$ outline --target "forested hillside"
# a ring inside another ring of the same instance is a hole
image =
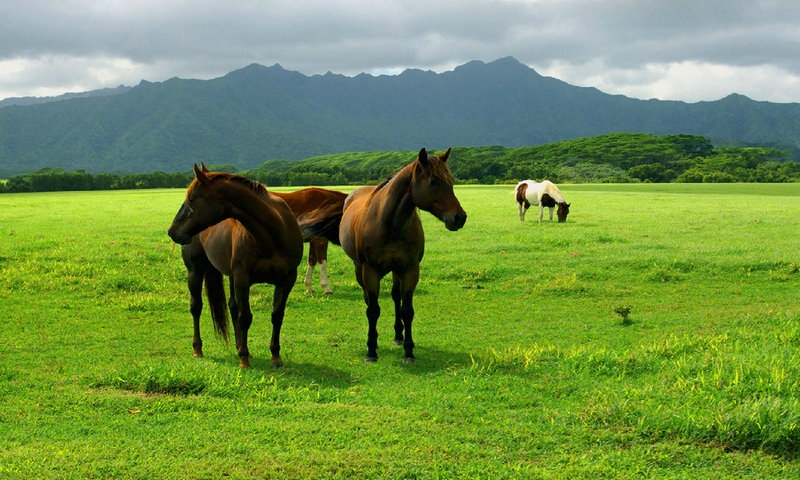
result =
[[[184,171],[191,163],[231,164],[241,169],[252,169],[269,160],[298,160],[320,155],[369,151],[418,151],[419,147],[435,148],[500,145],[511,149],[620,132],[641,132],[656,135],[685,134],[705,136],[717,145],[778,147],[800,161],[800,104],[775,104],[733,95],[717,101],[693,103],[635,99],[604,93],[596,89],[571,86],[559,80],[543,76],[510,57],[489,63],[471,62],[444,73],[410,70],[394,76],[359,75],[353,78],[333,74],[308,76],[276,66],[252,65],[208,81],[175,79],[159,83],[143,82],[134,88],[117,90],[112,94],[31,105],[13,105],[0,108],[0,178],[48,168],[115,174]]]
[[[800,182],[800,163],[790,160],[786,152],[774,148],[730,147],[716,148],[707,137],[688,135],[664,135],[618,133],[530,147],[510,148],[495,146],[453,148],[449,162],[453,174],[458,183],[511,183],[524,179],[549,179],[558,183],[649,182]],[[322,186],[376,183],[388,177],[416,157],[417,151],[393,152],[355,152],[315,157],[297,161],[271,160],[253,169],[241,170],[230,164],[210,164],[211,169],[241,173],[270,186]],[[193,177],[189,164],[187,170],[177,173],[154,172],[149,174],[92,174],[83,170],[68,172],[63,169],[43,169],[34,173],[11,177],[6,184],[0,184],[0,192],[186,187]]]

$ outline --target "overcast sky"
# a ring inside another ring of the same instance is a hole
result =
[[[303,0],[3,0],[0,5],[0,99],[19,96],[49,96],[121,85],[133,86],[144,80],[159,82],[173,77],[204,79],[215,78],[253,63],[280,66],[306,74],[393,74],[412,68],[442,72],[473,60],[491,61],[510,55],[541,73],[575,85],[595,87],[605,92],[637,98],[687,101],[716,100],[737,92],[756,100],[800,103],[800,0],[455,0],[451,1]]]

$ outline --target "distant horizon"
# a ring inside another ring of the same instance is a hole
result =
[[[134,85],[120,84],[116,86],[108,86],[82,91],[70,91],[55,95],[37,96],[9,97],[0,99],[0,108],[11,105],[26,105],[25,101],[18,103],[13,100],[35,100],[29,104],[47,103],[49,101],[57,101],[64,97],[72,97],[122,89],[132,89],[144,83],[159,84],[173,79],[206,81],[221,78],[231,73],[256,65],[267,68],[279,67],[288,72],[297,73],[309,78],[331,74],[343,76],[349,78],[355,78],[362,75],[366,75],[377,78],[381,76],[398,76],[408,71],[415,71],[432,72],[438,75],[449,72],[474,62],[478,62],[485,65],[509,58],[542,76],[558,80],[573,86],[578,86],[586,88],[595,88],[605,94],[614,95],[618,94],[607,92],[596,86],[574,85],[562,79],[541,73],[534,68],[524,64],[511,56],[506,56],[487,63],[479,60],[473,60],[444,71],[439,72],[432,70],[412,67],[399,69],[395,69],[379,72],[362,72],[351,75],[333,72],[309,74],[297,70],[289,69],[278,63],[266,65],[255,61],[229,71],[221,75],[210,78],[186,78],[174,76],[160,81],[154,81],[146,79],[141,79]],[[721,97],[712,99],[705,99],[694,101],[674,100],[654,98],[640,98],[627,95],[621,95],[628,98],[646,101],[650,100],[683,102],[688,104],[717,101],[733,96],[741,96],[754,101],[761,101],[737,92],[731,92]],[[782,102],[762,101],[766,103],[785,104],[794,104],[799,102]]]

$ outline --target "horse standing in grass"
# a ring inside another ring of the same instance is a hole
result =
[[[247,339],[252,320],[249,296],[251,284],[268,283],[275,286],[272,312],[271,363],[272,367],[280,367],[283,363],[280,357],[280,334],[287,300],[297,278],[297,270],[303,255],[302,234],[295,216],[284,201],[272,195],[260,184],[238,175],[208,171],[203,164],[202,169],[194,165],[195,178],[187,189],[186,198],[167,233],[174,241],[182,245],[182,256],[188,271],[188,279],[194,328],[193,346],[195,356],[203,356],[199,327],[199,320],[202,309],[202,286],[204,282],[216,331],[227,341],[228,325],[222,274],[229,276],[231,297],[228,305],[233,322],[240,367],[250,367]]]
[[[562,194],[555,184],[547,180],[541,182],[537,182],[530,180],[525,180],[518,183],[514,191],[515,198],[518,204],[519,216],[520,222],[524,221],[525,213],[531,205],[539,205],[539,223],[542,222],[544,206],[549,208],[549,218],[552,223],[554,207],[558,206],[557,214],[558,222],[561,223],[565,222],[569,211],[570,204],[566,203]]]
[[[464,226],[467,216],[453,192],[454,180],[446,163],[451,149],[438,156],[431,155],[423,148],[416,159],[380,185],[364,187],[355,190],[346,199],[339,229],[339,237],[343,249],[354,262],[356,278],[363,290],[368,322],[368,334],[366,362],[377,362],[377,323],[380,313],[380,307],[378,302],[380,281],[387,273],[392,272],[393,283],[391,293],[395,308],[395,344],[404,346],[405,353],[404,362],[415,361],[413,353],[412,323],[414,315],[412,297],[419,279],[420,265],[424,251],[424,234],[417,208],[427,211],[444,222],[448,230],[455,231]]]
[[[342,192],[313,187],[288,193],[270,192],[283,199],[301,222],[305,219],[307,215],[320,209],[327,208],[334,210],[342,211],[347,194]],[[325,294],[332,294],[327,275],[327,254],[329,239],[321,237],[307,237],[303,240],[309,243],[307,266],[304,281],[307,293],[313,293],[312,278],[315,265],[319,264],[320,270],[320,283]],[[338,244],[338,232],[335,232],[336,237],[333,241]]]

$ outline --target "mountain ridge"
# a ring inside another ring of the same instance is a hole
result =
[[[472,61],[441,74],[412,68],[395,75],[362,74],[351,77],[333,73],[308,76],[275,64],[269,67],[254,63],[211,80],[171,79],[161,82],[143,81],[119,94],[66,99],[57,102],[0,107],[0,176],[50,167],[124,173],[183,170],[194,162],[235,164],[238,168],[251,168],[271,159],[295,160],[320,155],[353,151],[438,149],[450,146],[498,145],[519,147],[625,131],[649,133],[706,135],[716,143],[774,145],[800,150],[800,104],[779,104],[755,101],[735,93],[718,100],[693,103],[679,101],[645,100],[607,94],[593,87],[579,87],[542,75],[509,56],[491,62]]]

